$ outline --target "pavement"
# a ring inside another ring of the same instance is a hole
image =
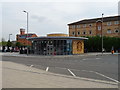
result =
[[[109,82],[100,80],[99,81],[92,79],[88,79],[77,77],[73,77],[65,75],[55,74],[38,69],[34,68],[31,65],[30,67],[19,64],[14,63],[12,62],[4,61],[0,61],[1,64],[2,62],[2,88],[118,88],[118,84],[113,82]]]
[[[4,52],[2,53],[2,52],[0,52],[0,55],[4,55],[4,56],[22,56],[22,57],[36,57],[36,56],[40,56],[40,55],[32,55],[32,54],[26,55],[26,54],[19,54],[19,52],[13,52],[11,53],[11,52]],[[102,53],[101,52],[93,52],[93,53],[90,52],[90,53],[84,53],[79,55],[56,55],[56,56],[54,56],[54,57],[73,57],[73,56],[95,56],[95,55],[102,55]],[[103,53],[103,55],[108,55],[111,54],[111,52],[105,52],[105,53]],[[51,56],[49,56],[47,55],[47,56],[41,55],[41,57],[51,57]],[[119,54],[119,53],[114,53],[114,54]],[[53,57],[53,56],[52,57]]]

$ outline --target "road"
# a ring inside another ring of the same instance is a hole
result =
[[[42,69],[48,72],[51,72],[61,74],[69,75],[75,77],[81,77],[95,79],[99,80],[103,80],[117,82],[118,80],[118,55],[106,55],[100,56],[102,55],[95,56],[96,55],[92,56],[70,56],[66,57],[62,56],[58,57],[56,56],[54,57],[50,56],[46,57],[41,56],[31,57],[25,57],[9,56],[3,56],[2,59],[4,61],[9,61],[26,65],[32,67],[39,68],[37,69]]]

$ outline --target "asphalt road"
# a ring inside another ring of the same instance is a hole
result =
[[[51,72],[61,74],[69,75],[74,77],[78,76],[77,77],[91,78],[92,79],[103,80],[117,82],[118,80],[118,55],[102,55],[104,56],[99,55],[97,56],[80,56],[60,57],[42,57],[38,56],[34,57],[25,57],[9,56],[3,56],[2,59],[4,61],[9,61],[22,64],[29,66],[33,66],[33,67],[45,70],[49,72]]]

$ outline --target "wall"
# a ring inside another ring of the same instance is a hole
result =
[[[17,42],[19,42],[24,45],[30,45],[31,47],[31,41],[29,41],[25,39],[18,39]]]
[[[75,27],[77,28],[72,28],[72,25],[69,26],[69,36],[78,36],[76,37],[85,36],[96,36],[96,23],[89,23],[93,25],[91,26],[88,25],[90,24],[86,24],[86,27],[82,27],[85,25],[83,24],[79,24],[80,26],[80,28]],[[72,35],[72,32],[75,32],[76,35]],[[92,34],[89,34],[90,30],[92,31]],[[86,33],[87,34],[83,34],[84,30]],[[78,32],[80,32],[79,36],[78,33]]]
[[[30,45],[31,47],[31,41],[29,41],[25,38],[19,38],[19,35],[17,35],[16,38],[17,42],[19,42],[24,45]],[[36,36],[38,35],[34,34],[30,37],[38,37]]]
[[[101,31],[97,30],[97,28],[98,24],[101,24],[99,23],[95,23],[97,22],[93,23],[90,23],[86,24],[86,27],[83,27],[84,24],[79,24],[80,26],[80,28],[74,27],[73,29],[72,26],[74,25],[69,25],[69,36],[74,36],[78,37],[83,36],[92,36],[101,35]],[[102,26],[103,31],[103,35],[105,36],[116,37],[120,37],[120,24],[116,24],[115,26],[114,22],[116,21],[110,21],[111,23],[111,25],[107,25],[107,22],[103,22],[103,28]],[[115,29],[117,29],[118,27],[119,33],[115,33]],[[108,28],[109,30],[110,28],[112,33],[107,33]],[[92,34],[89,34],[89,31],[92,30]],[[86,31],[86,34],[83,34],[83,31]],[[92,25],[90,28],[89,24],[93,24]],[[72,32],[75,32],[75,35],[72,34]],[[78,32],[80,32],[79,36],[78,33]]]

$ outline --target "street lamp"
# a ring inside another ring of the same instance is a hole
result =
[[[102,28],[101,32],[102,42],[102,56],[103,54],[103,17],[104,13],[102,13]]]
[[[22,11],[27,14],[27,35],[26,39],[28,39],[28,13],[27,11]],[[27,41],[27,56],[28,54],[28,40]]]
[[[10,40],[10,35],[11,35],[13,34],[9,34],[9,42]]]
[[[7,43],[7,51],[10,51],[10,48],[8,47],[11,47],[10,36],[13,34],[9,34],[9,39]]]

